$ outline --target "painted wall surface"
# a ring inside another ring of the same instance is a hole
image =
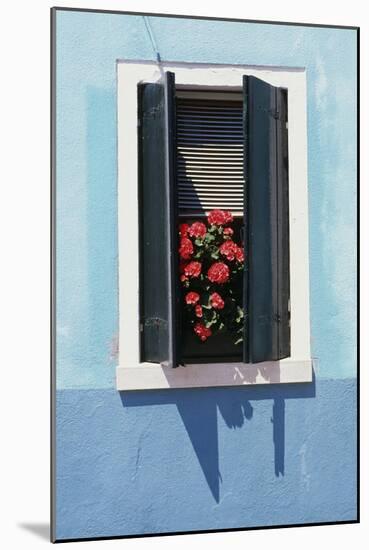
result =
[[[356,32],[349,30],[122,15],[57,11],[57,459],[57,539],[247,526],[347,520],[356,519],[356,270],[356,195]],[[312,351],[316,378],[313,384],[246,388],[156,391],[121,394],[114,389],[118,324],[116,85],[116,59],[156,59],[148,24],[162,60],[304,67],[307,71],[311,316]]]

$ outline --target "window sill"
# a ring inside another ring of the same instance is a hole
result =
[[[152,363],[142,363],[126,367],[116,367],[116,389],[122,391],[152,389],[187,388],[234,386],[269,384],[312,382],[313,378],[312,360],[286,360],[274,362],[266,362],[258,364],[228,363],[200,364],[194,364],[172,368]]]

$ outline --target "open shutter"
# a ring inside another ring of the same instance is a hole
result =
[[[139,127],[140,235],[141,250],[140,261],[141,357],[142,361],[157,362],[174,367],[178,365],[177,353],[178,287],[177,264],[178,237],[177,220],[177,197],[175,173],[176,152],[175,141],[175,83],[174,74],[166,72],[162,81],[152,84],[143,84],[139,86]],[[129,261],[129,248],[127,248],[127,258],[121,261]]]
[[[243,83],[244,92],[245,170],[245,221],[247,236],[245,245],[247,265],[245,272],[245,304],[246,312],[244,361],[254,363],[280,359],[290,356],[289,280],[289,235],[288,178],[287,99],[287,91],[273,86],[253,76],[245,76]]]

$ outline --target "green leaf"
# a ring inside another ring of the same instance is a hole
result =
[[[206,243],[209,243],[215,240],[215,236],[211,234],[206,234],[205,239],[204,239]]]
[[[211,312],[211,316],[210,319],[207,311],[207,315],[204,317],[207,317],[205,324],[206,327],[208,328],[217,323],[218,319],[218,314],[214,311]]]
[[[244,314],[243,309],[238,306],[237,307],[237,315],[235,319],[236,323],[240,323],[243,318],[244,318]]]

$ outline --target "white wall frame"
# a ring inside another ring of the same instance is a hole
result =
[[[310,348],[308,213],[306,85],[306,74],[304,68],[270,67],[166,62],[159,65],[151,61],[133,61],[117,60],[118,135],[118,210],[119,266],[119,364],[116,370],[116,390],[134,390],[197,387],[234,386],[255,384],[312,382],[313,372]],[[177,88],[194,88],[224,91],[241,91],[243,74],[256,76],[275,86],[288,88],[289,138],[290,287],[291,316],[291,357],[279,361],[254,364],[233,363],[195,364],[172,368],[152,363],[140,363],[139,302],[138,176],[137,87],[139,83],[158,81],[167,70],[175,73]]]

